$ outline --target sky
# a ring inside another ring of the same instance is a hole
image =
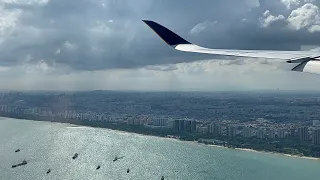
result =
[[[295,90],[318,90],[320,86],[320,75],[294,72],[290,72],[292,65],[286,64],[282,61],[261,59],[248,59],[240,58],[231,60],[200,54],[179,52],[168,46],[143,23],[142,19],[154,20],[174,31],[189,41],[210,48],[254,49],[273,50],[309,50],[320,51],[320,0],[204,0],[200,1],[186,0],[70,0],[0,0],[0,89],[5,90],[93,90],[97,89],[120,90],[150,90],[154,91],[201,90],[205,91],[226,90],[249,90],[272,89]]]

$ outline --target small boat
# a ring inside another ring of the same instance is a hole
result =
[[[127,170],[127,173],[131,172],[130,171],[129,167]]]
[[[115,157],[113,160],[113,162],[117,161],[118,159],[118,157]]]
[[[96,170],[100,169],[100,165],[98,165],[96,169]]]
[[[19,152],[20,150],[21,149],[17,149],[16,151],[15,149],[15,152]]]
[[[163,177],[162,175],[161,180],[164,180],[164,176]]]
[[[49,174],[51,171],[51,169],[47,169],[49,170],[45,173]]]
[[[75,153],[73,157],[72,158],[72,159],[76,159],[78,157],[78,153]]]
[[[117,156],[113,159],[113,163],[114,162],[120,159],[124,158],[124,156],[118,157]]]
[[[28,164],[27,163],[27,161],[25,159],[23,162],[15,165],[12,165],[12,168],[18,167],[24,165]]]

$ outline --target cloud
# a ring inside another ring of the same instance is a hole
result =
[[[305,28],[306,28],[311,32],[320,32],[320,14],[319,7],[310,3],[308,3],[297,9],[295,10],[293,10],[288,18],[288,20],[292,28],[296,29],[294,30],[299,30]]]
[[[10,10],[5,10],[4,8],[0,6],[0,35],[2,39],[7,37],[11,35],[17,26],[17,22],[22,11],[18,9],[13,10],[9,11]]]
[[[141,19],[149,19],[154,20],[168,27],[190,41],[203,46],[214,48],[256,49],[289,50],[299,50],[303,46],[320,47],[319,14],[319,6],[320,0],[269,0],[205,0],[200,3],[190,0],[139,0],[135,1],[127,0],[79,0],[75,1],[55,0],[1,0],[0,5],[0,70],[7,77],[15,78],[19,75],[29,77],[28,82],[36,87],[40,88],[35,81],[51,86],[43,81],[45,77],[53,84],[63,84],[59,87],[69,87],[70,82],[60,78],[65,77],[74,80],[77,88],[85,88],[86,84],[94,87],[107,86],[91,84],[103,82],[93,79],[99,76],[118,78],[133,78],[136,74],[153,77],[149,74],[155,73],[157,78],[162,74],[164,78],[159,80],[173,85],[179,81],[186,82],[178,73],[187,74],[196,78],[198,74],[204,74],[211,72],[210,76],[220,77],[221,69],[233,73],[245,74],[249,80],[250,73],[255,73],[255,66],[251,68],[250,64],[266,67],[275,68],[275,64],[265,60],[250,61],[241,59],[203,63],[205,59],[212,59],[217,57],[202,54],[178,52],[168,46],[143,23]],[[12,86],[26,85],[26,83],[18,83]],[[151,78],[147,77],[141,77],[140,81]],[[188,81],[191,85],[197,79],[190,78],[194,81]],[[231,84],[237,81],[228,81],[230,86],[235,87]],[[130,73],[129,77],[122,74]],[[214,73],[208,67],[215,69]],[[133,86],[137,84],[127,83]],[[219,67],[218,71],[214,66]],[[120,81],[125,84],[125,80]]]
[[[267,27],[271,26],[272,24],[276,24],[274,23],[281,21],[279,22],[283,22],[284,19],[285,21],[285,17],[282,15],[275,16],[271,15],[269,10],[268,10],[263,13],[263,17],[259,19],[262,27],[266,28]]]
[[[303,5],[303,1],[294,1],[274,0],[270,1],[246,0],[235,1],[231,0],[221,0],[215,1],[205,0],[201,4],[190,0],[184,1],[171,1],[141,0],[134,2],[127,0],[118,1],[112,0],[102,0],[98,1],[90,0],[67,1],[61,0],[2,0],[1,5],[0,23],[1,45],[0,65],[4,66],[19,65],[29,54],[33,57],[30,62],[44,61],[50,66],[55,63],[67,66],[75,70],[86,70],[90,71],[119,68],[135,68],[158,64],[188,62],[211,57],[202,55],[190,54],[176,52],[159,39],[141,20],[146,18],[158,21],[193,42],[209,47],[247,49],[272,49],[297,50],[302,44],[319,45],[319,41],[313,42],[319,36],[318,27],[315,22],[316,6],[316,1],[309,1],[308,5]],[[300,32],[278,31],[283,21],[285,16],[294,27],[304,27],[302,22],[312,21],[308,27],[310,32]],[[302,11],[310,6],[311,13],[302,21]],[[291,40],[298,35],[306,38],[304,39]],[[262,32],[259,23],[268,29]],[[262,41],[268,39],[267,43]],[[286,8],[290,5],[290,9]]]
[[[291,9],[296,8],[300,5],[306,3],[314,3],[317,1],[315,0],[281,0],[281,2],[288,8],[286,9]]]
[[[312,82],[317,82],[319,76],[310,74],[305,74],[294,72],[289,72],[283,67],[284,63],[280,61],[271,61],[266,63],[265,61],[254,61],[246,59],[242,59],[240,64],[229,64],[230,61],[224,60],[207,60],[185,63],[161,65],[155,65],[151,68],[116,69],[112,69],[100,71],[76,71],[66,74],[70,71],[65,67],[54,65],[50,67],[44,62],[33,64],[27,64],[19,66],[7,67],[0,67],[0,83],[7,85],[1,89],[20,90],[91,90],[100,89],[123,90],[164,91],[189,90],[215,91],[216,90],[250,90],[273,89],[279,88],[283,90],[291,89],[308,90],[315,90],[320,87],[319,83],[310,83],[304,79],[307,79]],[[6,80],[10,77],[10,83]],[[169,68],[163,69],[164,66]]]
[[[152,66],[150,65],[145,67],[144,69],[148,70],[161,71],[172,71],[177,70],[177,69],[176,65],[170,64],[168,65],[152,65]]]
[[[218,21],[216,21],[212,23],[208,21],[205,21],[196,25],[191,29],[189,33],[193,35],[199,34],[199,33],[207,28],[209,27],[207,26],[213,26],[218,23],[216,22]]]

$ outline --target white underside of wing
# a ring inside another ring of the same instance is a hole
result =
[[[245,57],[256,58],[262,58],[279,59],[283,59],[287,60],[294,59],[298,59],[308,57],[316,57],[320,55],[320,53],[319,52],[309,51],[280,51],[250,50],[238,50],[218,49],[214,49],[206,48],[193,44],[180,44],[173,47],[177,50],[188,52],[192,52],[209,54],[227,56]]]
[[[156,22],[148,20],[143,20],[157,35],[169,45],[177,50],[188,52],[202,53],[223,56],[243,57],[254,58],[260,58],[273,59],[286,60],[287,63],[299,64],[291,69],[293,71],[313,73],[320,74],[320,52],[310,51],[282,51],[260,50],[244,50],[222,49],[212,49],[199,46],[191,43],[181,37],[172,31]]]

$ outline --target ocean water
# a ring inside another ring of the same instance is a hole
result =
[[[106,129],[76,126],[65,124],[12,119],[8,118],[0,118],[0,180],[41,179],[83,179],[120,180],[124,179],[151,180],[160,180],[162,175],[167,179],[181,179],[218,180],[288,180],[309,180],[320,179],[320,161],[290,157],[280,155],[251,152],[208,146],[192,142],[184,142],[172,139],[160,138],[110,130]],[[25,159],[29,164],[15,168],[10,167],[21,162]],[[113,162],[114,156],[125,156],[120,160]],[[72,160],[73,153],[79,153],[78,159]],[[47,169],[51,169],[50,173],[46,175]],[[96,170],[97,165],[101,165],[100,169]],[[20,152],[13,152],[19,148]],[[129,167],[130,172],[126,173]]]

